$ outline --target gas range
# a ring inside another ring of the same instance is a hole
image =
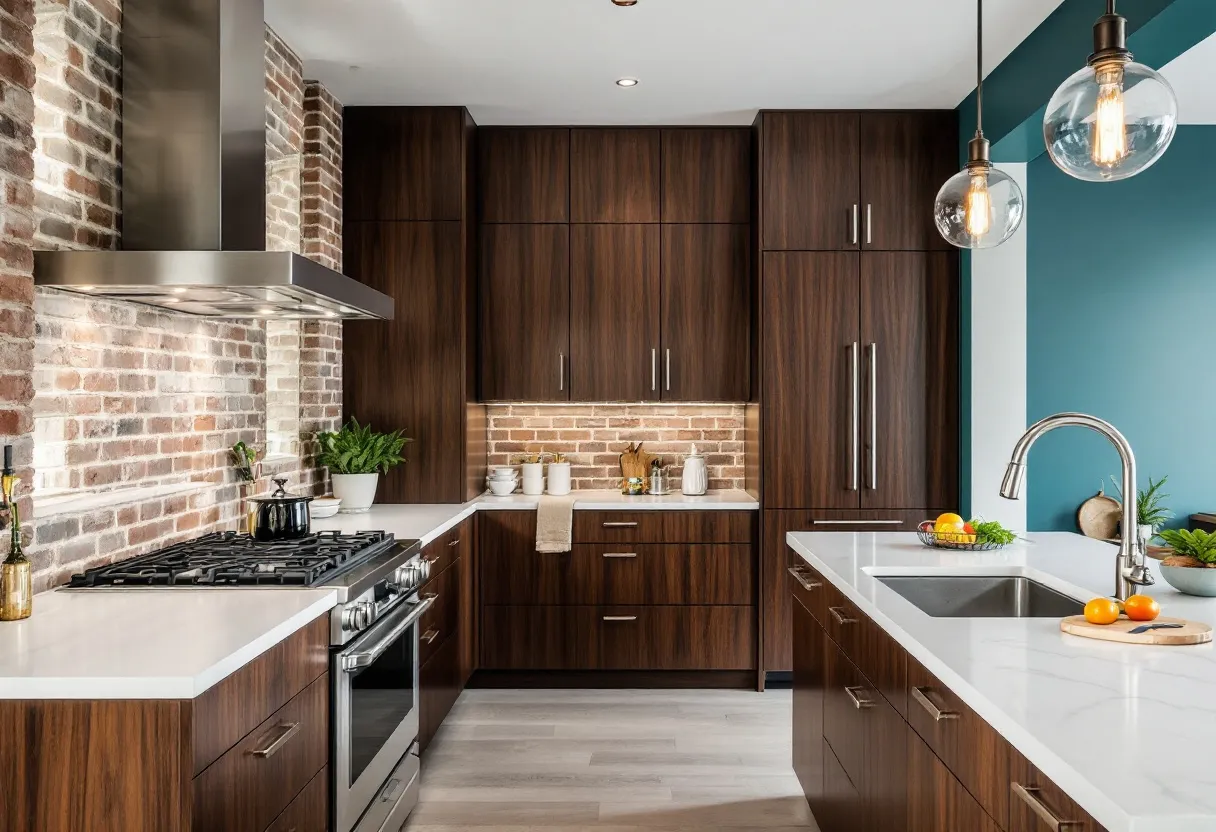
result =
[[[299,588],[326,588],[335,590],[339,600],[331,615],[331,645],[343,645],[407,599],[429,575],[429,564],[419,556],[419,540],[399,540],[382,530],[355,533],[319,532],[295,541],[264,543],[237,532],[216,532],[113,564],[94,568],[73,576],[66,588],[74,590],[100,589]]]

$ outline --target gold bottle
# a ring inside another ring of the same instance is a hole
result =
[[[0,565],[0,621],[12,621],[28,618],[32,613],[32,564],[23,554],[20,518],[17,504],[12,498],[17,481],[16,477],[6,472],[0,480],[0,487],[11,514],[11,542],[9,555]]]

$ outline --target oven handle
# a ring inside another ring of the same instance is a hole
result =
[[[385,635],[371,645],[369,649],[353,653],[342,655],[340,661],[342,670],[346,672],[352,672],[370,665],[378,659],[398,637],[413,625],[435,601],[435,596],[420,601],[411,612],[407,615]]]

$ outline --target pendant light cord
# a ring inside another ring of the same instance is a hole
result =
[[[982,121],[983,115],[983,0],[977,0],[977,65],[976,69],[977,85],[977,126],[976,137],[983,137]],[[1113,0],[1107,1],[1113,3]]]

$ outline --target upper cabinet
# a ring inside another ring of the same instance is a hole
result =
[[[485,223],[569,223],[570,130],[566,128],[496,128],[483,129],[479,136],[479,190],[480,220]]]
[[[462,221],[466,195],[460,185],[465,174],[465,150],[469,145],[462,119],[463,107],[349,107],[344,110],[344,182],[355,184],[343,192],[345,222],[372,220]]]
[[[799,112],[766,112],[762,118],[762,248],[766,250],[864,250],[929,251],[950,249],[934,228],[932,210],[937,189],[957,169],[957,118],[953,112],[927,111],[887,112]]]
[[[668,129],[662,131],[662,223],[749,223],[751,214],[751,191],[750,172],[751,136],[748,128]]]
[[[660,221],[660,130],[645,128],[586,128],[570,130],[570,221],[574,223],[651,223]]]

